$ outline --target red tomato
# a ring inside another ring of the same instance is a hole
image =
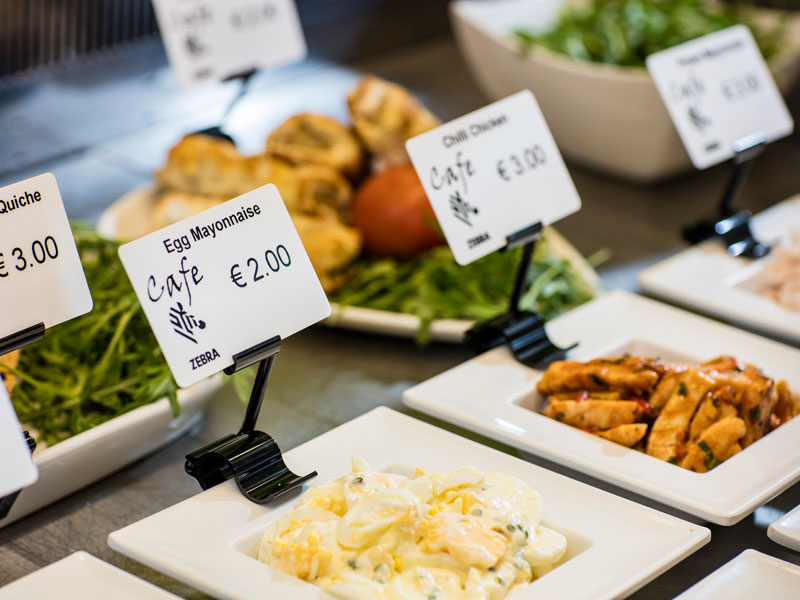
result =
[[[368,178],[356,192],[351,207],[352,222],[363,234],[365,249],[372,254],[402,259],[409,258],[444,242],[436,218],[413,166],[409,164],[390,167]]]

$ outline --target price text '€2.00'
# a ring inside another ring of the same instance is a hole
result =
[[[283,268],[288,268],[291,264],[291,258],[289,252],[283,244],[277,246],[274,250],[270,249],[265,251],[263,263],[252,256],[245,261],[245,273],[239,263],[232,265],[230,271],[231,280],[238,288],[246,288],[249,282],[254,283],[263,280],[271,274],[277,273]]]
[[[57,242],[53,236],[48,235],[41,240],[34,240],[30,245],[30,250],[24,249],[20,247],[15,247],[7,254],[0,250],[0,278],[5,278],[15,271],[22,272],[33,268],[37,265],[41,265],[49,261],[57,259],[59,254]]]

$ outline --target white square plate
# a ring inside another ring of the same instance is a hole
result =
[[[695,473],[550,419],[539,412],[544,400],[534,388],[542,373],[520,363],[502,346],[466,362],[404,392],[403,401],[411,407],[568,466],[721,525],[732,525],[800,478],[800,418],[787,423],[708,473]],[[563,347],[577,341],[580,345],[568,354],[570,359],[583,360],[604,356],[618,356],[626,352],[636,355],[655,355],[670,360],[704,361],[726,353],[761,367],[770,377],[787,380],[791,389],[800,391],[800,351],[623,291],[614,291],[553,320],[545,326],[552,341]]]
[[[800,505],[794,509],[769,525],[767,533],[770,539],[795,551],[800,552]]]
[[[674,600],[715,600],[723,598],[727,600],[753,600],[758,598],[773,600],[797,600],[800,587],[800,567],[754,550],[747,549],[680,595]]]
[[[643,290],[661,298],[693,308],[794,343],[800,343],[800,313],[783,307],[772,300],[756,293],[752,288],[752,280],[763,268],[769,257],[754,261],[749,259],[730,257],[720,241],[710,240],[683,251],[641,272],[637,280]],[[759,241],[775,245],[788,240],[793,230],[800,230],[800,196],[795,196],[754,216],[751,220],[752,231]]]
[[[83,551],[78,551],[67,557],[0,588],[0,600],[15,600],[26,599],[35,600],[49,598],[63,600],[180,600],[178,597],[159,588],[101,560]]]
[[[351,456],[361,455],[378,469],[399,463],[419,466],[427,470],[449,470],[465,464],[484,471],[503,471],[522,479],[539,492],[543,500],[544,523],[568,537],[568,552],[561,566],[512,596],[516,599],[555,598],[596,600],[621,597],[634,591],[705,544],[711,536],[709,530],[612,495],[385,408],[378,408],[286,453],[287,464],[298,474],[316,469],[320,474],[313,483],[323,483],[349,472]],[[268,524],[292,507],[295,497],[268,507],[250,503],[229,481],[109,535],[110,547],[214,596],[226,599],[249,600],[273,598],[314,599],[332,598],[320,588],[280,572],[254,559],[261,539]]]

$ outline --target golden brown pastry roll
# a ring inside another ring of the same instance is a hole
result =
[[[435,116],[422,106],[420,102],[401,86],[373,76],[367,76],[360,81],[355,89],[348,94],[347,100],[355,131],[369,151],[378,158],[382,166],[386,166],[408,162],[408,156],[405,149],[405,141],[438,126],[441,122]]]
[[[245,157],[240,154],[233,144],[225,140],[200,134],[193,134],[185,137],[170,150],[165,166],[156,173],[156,180],[164,188],[195,194],[224,197],[229,199],[252,190],[268,182],[274,168],[273,164],[262,156]]]
[[[332,118],[309,113],[302,113],[289,118],[268,137],[266,147],[267,154],[282,158],[296,165],[309,164],[327,166],[353,178],[361,172],[363,161],[363,151],[357,139],[349,129]]]
[[[8,371],[0,367],[0,385],[4,384],[9,395],[17,382],[17,377]],[[2,364],[12,368],[16,368],[19,361],[19,350],[15,350],[7,354],[0,356],[0,364]]]
[[[292,219],[307,253],[324,289],[328,293],[334,291],[346,283],[350,276],[350,268],[352,263],[361,252],[361,236],[357,230],[332,220],[296,214],[292,214]]]
[[[188,193],[180,191],[164,191],[157,194],[150,215],[150,227],[153,231],[162,228],[199,213],[230,199],[224,196],[210,196]]]
[[[296,181],[296,195],[291,201],[285,200],[290,211],[318,217],[346,222],[348,217],[349,209],[353,194],[353,189],[349,181],[337,171],[329,167],[318,165],[304,165],[296,167],[294,174]]]

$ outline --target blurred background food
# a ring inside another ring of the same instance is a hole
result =
[[[497,0],[491,3],[479,0],[457,0],[451,4],[452,26],[464,57],[479,85],[490,98],[499,99],[522,89],[530,89],[536,97],[564,156],[594,169],[640,182],[655,182],[690,169],[689,159],[660,97],[642,63],[647,54],[732,24],[745,21],[754,31],[780,88],[786,94],[800,75],[800,19],[796,12],[699,0],[580,0],[563,3],[559,0]]]

